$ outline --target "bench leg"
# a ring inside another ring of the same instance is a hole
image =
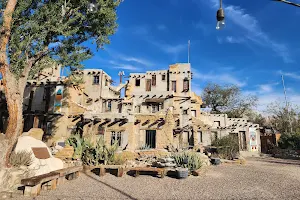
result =
[[[57,181],[57,185],[61,185],[64,184],[65,180],[66,180],[65,176],[61,176],[63,177],[59,177]]]
[[[135,172],[135,177],[138,177],[139,175],[139,171],[137,169]]]
[[[78,178],[80,176],[80,172],[78,171],[76,172],[75,173],[75,178]]]
[[[106,172],[106,169],[102,167],[101,166],[99,176],[104,176]]]
[[[41,184],[39,184],[35,186],[30,187],[32,186],[25,186],[24,195],[24,196],[28,196],[35,197],[39,195],[41,190]]]
[[[58,179],[55,179],[51,181],[51,190],[55,190],[57,187],[57,185]]]
[[[164,178],[165,176],[165,171],[161,171],[160,174],[161,178]]]
[[[117,177],[122,177],[124,173],[124,172],[123,168],[118,168],[118,170],[117,174],[118,172]]]

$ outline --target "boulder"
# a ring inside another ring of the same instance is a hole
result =
[[[198,153],[198,154],[202,161],[204,166],[210,166],[211,164],[209,157],[203,153]]]
[[[72,146],[68,146],[68,145],[64,147],[64,148],[58,145],[55,147],[58,152],[55,155],[56,158],[65,159],[71,159],[73,156],[74,152],[74,148]]]
[[[50,150],[44,142],[33,137],[29,136],[22,136],[18,138],[18,140],[17,144],[15,148],[15,152],[27,151],[32,153],[32,157],[33,161],[29,168],[33,173],[35,176],[51,172],[63,168],[63,161],[60,159],[53,157]]]
[[[42,141],[43,136],[44,132],[42,129],[38,128],[31,128],[28,132],[24,132],[22,136],[30,136],[38,140]]]

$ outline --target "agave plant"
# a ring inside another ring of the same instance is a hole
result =
[[[187,168],[191,171],[199,169],[202,165],[202,161],[200,157],[197,153],[193,152],[183,152],[181,153],[174,153],[172,156],[172,157],[175,161],[175,162],[178,167]]]

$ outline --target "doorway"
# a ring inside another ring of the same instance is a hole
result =
[[[156,147],[156,130],[146,130],[146,146],[148,146],[150,148],[155,149]]]

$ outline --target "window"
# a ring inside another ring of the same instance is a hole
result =
[[[187,110],[183,110],[183,115],[187,115],[188,114],[188,110],[186,109]]]
[[[153,104],[152,107],[152,113],[155,113],[159,111],[159,104]]]
[[[107,107],[106,111],[109,112],[111,111],[112,105],[111,101],[107,101]]]
[[[108,86],[108,79],[106,79],[105,82],[105,86]]]
[[[212,132],[214,139],[214,141],[218,139],[218,133],[216,132]]]
[[[154,130],[146,130],[146,143],[145,145],[150,148],[156,148],[156,131]]]
[[[196,110],[191,110],[192,116],[195,117],[196,117]]]
[[[146,91],[151,91],[151,79],[146,79]]]
[[[121,144],[122,137],[122,133],[121,132],[117,132],[117,133],[114,131],[112,131],[111,134],[111,145],[113,145],[117,142],[119,147],[120,147],[122,143]]]
[[[118,105],[118,109],[119,113],[122,113],[122,104],[120,102]]]
[[[172,81],[172,91],[176,92],[176,81]]]
[[[98,128],[97,136],[98,135],[104,135],[104,129],[105,131],[104,127],[103,127],[99,125]]]
[[[99,84],[99,76],[94,76],[94,79],[93,84]]]
[[[220,127],[220,121],[214,121],[214,126],[216,127]]]
[[[135,86],[140,86],[140,79],[135,79]]]
[[[189,91],[189,82],[188,78],[185,78],[183,81],[183,91],[185,92]]]
[[[156,75],[152,75],[152,86],[156,86]]]
[[[137,106],[137,113],[141,113],[141,106]]]
[[[166,79],[166,75],[162,75],[162,80],[164,81]]]
[[[198,131],[199,141],[199,143],[203,143],[203,138],[202,131]]]

